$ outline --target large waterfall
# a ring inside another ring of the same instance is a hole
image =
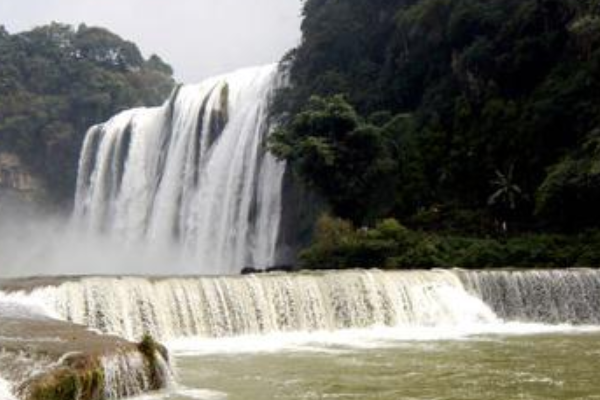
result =
[[[103,277],[74,279],[52,286],[35,288],[29,297],[49,307],[49,313],[57,317],[132,339],[137,339],[147,332],[162,340],[186,337],[200,337],[209,338],[291,332],[335,331],[379,326],[405,329],[424,328],[497,327],[506,322],[570,324],[598,324],[600,320],[600,271],[573,270],[569,271],[500,271],[496,272],[432,271],[395,272],[359,271],[226,277],[180,278]]]
[[[246,265],[268,267],[275,262],[281,207],[281,195],[284,167],[265,150],[265,139],[269,132],[268,105],[271,96],[282,80],[276,65],[249,69],[210,79],[200,84],[180,87],[163,107],[133,109],[122,113],[103,124],[91,128],[86,137],[80,161],[76,200],[75,221],[79,229],[94,233],[104,233],[130,244],[142,243],[154,248],[175,246],[198,267],[194,273],[209,274],[229,274],[238,272]]]

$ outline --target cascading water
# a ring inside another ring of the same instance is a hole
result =
[[[272,91],[281,84],[282,76],[275,65],[244,70],[232,74],[210,79],[200,84],[180,87],[165,105],[158,108],[129,110],[116,116],[104,124],[91,128],[86,137],[80,161],[74,218],[77,228],[96,233],[106,233],[127,243],[145,243],[149,248],[181,246],[183,255],[199,267],[193,272],[203,274],[235,274],[247,265],[266,267],[275,264],[281,207],[282,179],[286,168],[265,149],[265,139],[269,132],[267,109]]]
[[[148,333],[161,340],[189,337],[214,338],[289,332],[333,331],[380,326],[403,328],[438,328],[476,326],[498,327],[505,322],[571,324],[600,324],[600,271],[590,270],[546,271],[407,271],[401,272],[359,271],[227,277],[146,278],[136,277],[101,277],[70,280],[57,285],[36,288],[26,297],[34,304],[44,304],[62,319],[135,340]]]
[[[134,277],[85,277],[35,281],[13,281],[5,284],[5,292],[0,291],[0,309],[5,310],[4,315],[21,315],[27,318],[58,318],[136,341],[148,333],[176,348],[199,344],[203,352],[256,349],[258,345],[276,346],[322,340],[326,343],[357,343],[355,337],[362,344],[370,340],[445,339],[472,334],[491,333],[529,333],[554,331],[559,328],[540,324],[600,325],[600,271],[584,269],[559,271],[461,271],[357,271],[241,276],[154,278]],[[138,353],[130,352],[102,358],[105,397],[111,399],[142,393],[152,388],[144,361]],[[11,366],[5,379],[17,382],[39,370],[46,370],[51,360],[4,359],[0,356],[0,371],[4,362]],[[157,360],[163,364],[158,373],[168,382],[169,368],[157,353]],[[10,393],[10,384],[0,380],[0,394]],[[261,335],[271,335],[271,339],[254,340]],[[204,340],[212,338],[237,338],[218,341]],[[177,341],[189,337],[193,342]]]
[[[119,399],[139,395],[154,389],[148,372],[148,366],[142,355],[138,353],[130,353],[128,354],[120,354],[107,357],[102,357],[101,362],[103,371],[104,385],[104,393],[105,399]],[[161,354],[157,352],[158,371],[161,375],[160,379],[166,382],[171,380],[169,367]]]
[[[283,332],[300,332],[331,331],[378,326],[432,327],[490,323],[496,321],[495,315],[482,301],[466,292],[457,276],[450,272],[407,272],[387,273],[375,271],[341,273],[204,278],[177,278],[152,280],[141,278],[87,278],[33,291],[32,296],[50,305],[64,319],[132,339],[138,339],[147,332],[162,340],[184,337],[225,337]]]
[[[462,271],[458,274],[468,290],[491,307],[497,315],[505,320],[527,322],[532,321],[553,324],[579,324],[600,325],[600,271],[583,269],[579,270],[529,271]]]

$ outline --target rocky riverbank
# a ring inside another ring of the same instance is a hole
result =
[[[17,317],[21,313],[9,308],[5,313],[0,308],[0,376],[12,384],[12,390],[17,398],[25,400],[103,400],[135,395],[165,387],[169,379],[166,350],[147,336],[139,345],[114,336],[102,335],[93,332],[82,326],[54,320],[45,317],[33,316]]]

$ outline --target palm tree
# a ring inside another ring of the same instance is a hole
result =
[[[508,230],[507,225],[508,214],[514,212],[517,207],[518,202],[522,196],[522,190],[518,185],[514,183],[514,164],[511,164],[506,174],[505,174],[498,170],[495,171],[496,177],[491,182],[495,189],[494,193],[489,196],[488,201],[488,206],[497,206],[502,210],[504,215],[502,218],[502,228],[505,232]]]

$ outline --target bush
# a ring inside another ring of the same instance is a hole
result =
[[[600,231],[591,231],[575,236],[548,234],[530,234],[501,239],[453,236],[447,236],[411,231],[393,219],[384,220],[371,229],[364,228],[356,229],[349,222],[323,215],[318,223],[313,244],[301,253],[301,268],[312,269],[377,268],[386,269],[407,269],[456,268],[474,269],[514,267],[519,268],[546,268],[593,267],[600,266]]]

